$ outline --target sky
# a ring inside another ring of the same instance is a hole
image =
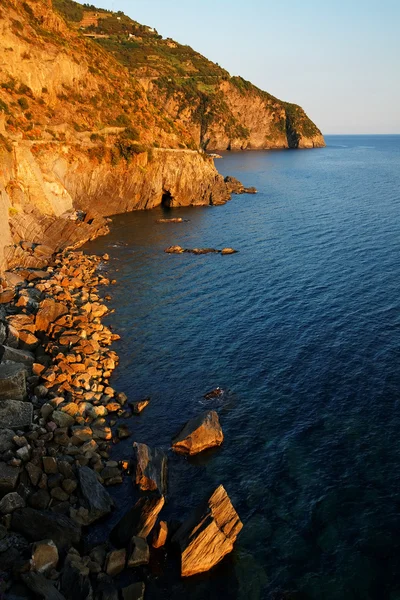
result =
[[[240,75],[278,98],[301,105],[324,134],[377,134],[400,133],[400,0],[219,0],[90,0],[96,6],[116,11],[120,10],[140,23],[154,27],[164,37],[170,37],[183,44],[187,44],[226,69],[233,75]]]

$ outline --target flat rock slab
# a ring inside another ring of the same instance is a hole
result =
[[[25,402],[17,400],[0,400],[0,428],[23,428],[31,425],[33,418],[33,405],[29,402]]]
[[[88,505],[89,511],[89,520],[88,524],[92,523],[111,512],[111,511],[114,506],[114,502],[110,495],[98,480],[95,472],[88,467],[81,467],[78,471],[78,475],[82,493]]]
[[[79,543],[81,536],[81,528],[73,520],[66,516],[58,513],[42,510],[42,511],[31,508],[25,508],[12,513],[11,529],[22,534],[30,541],[35,542],[47,539],[53,540],[59,550]]]
[[[187,249],[177,245],[175,246],[171,246],[166,248],[163,252],[170,254],[176,254],[189,253],[197,255],[213,254],[211,253],[224,255],[237,253],[238,251],[232,248],[228,247],[224,248],[221,250],[213,248],[199,248]]]
[[[178,435],[173,439],[172,448],[175,452],[182,454],[195,455],[207,449],[221,445],[224,438],[221,426],[220,425],[218,415],[215,411],[205,411],[203,413],[187,422],[187,423]]]
[[[20,350],[3,345],[0,345],[0,361],[3,362],[7,361],[11,361],[22,364],[29,368],[31,368],[34,362],[35,362],[34,355],[27,351]]]
[[[135,473],[133,477],[135,482],[142,491],[154,491],[158,490],[161,495],[165,495],[166,491],[167,469],[167,458],[164,452],[157,448],[151,448],[145,444],[135,442],[133,445],[134,455]]]
[[[132,537],[135,536],[146,539],[149,534],[152,530],[156,522],[158,515],[162,508],[165,502],[164,497],[147,497],[140,498],[136,504],[124,515],[111,532],[110,537],[111,542],[118,548],[127,547]]]
[[[26,367],[20,364],[9,362],[0,364],[0,400],[23,400],[26,396]]]
[[[12,492],[16,487],[19,475],[19,468],[11,466],[3,462],[0,462],[0,492],[3,493]]]
[[[44,575],[37,573],[31,572],[25,574],[21,576],[23,581],[28,588],[35,593],[35,597],[44,599],[45,600],[66,600],[64,595],[59,592],[51,581],[45,578]]]
[[[232,549],[238,535],[243,526],[223,486],[221,484],[209,498],[208,498],[194,511],[173,536],[172,541],[178,543],[181,549],[181,575],[185,577],[207,571],[220,562]]]

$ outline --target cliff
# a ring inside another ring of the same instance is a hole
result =
[[[229,200],[229,190],[203,149],[286,148],[316,147],[324,145],[322,135],[301,108],[281,101],[240,78],[234,77],[190,48],[163,38],[151,28],[136,23],[123,14],[86,7],[69,0],[0,0],[0,270],[17,266],[41,268],[52,251],[76,245],[107,230],[106,215],[160,205],[218,204]]]

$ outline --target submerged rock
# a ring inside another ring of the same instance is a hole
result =
[[[111,532],[110,537],[111,542],[118,548],[127,547],[130,541],[133,536],[141,537],[145,539],[151,532],[156,522],[159,513],[164,505],[165,501],[164,497],[147,497],[140,498],[136,504],[124,515]]]
[[[166,495],[167,458],[164,452],[157,448],[152,449],[145,444],[135,442],[133,445],[135,469],[134,479],[136,483],[142,491],[153,491],[158,490],[161,495]]]
[[[188,220],[184,220],[183,218],[162,218],[155,221],[158,223],[179,223],[188,222]]]
[[[208,499],[204,501],[188,518],[174,535],[172,541],[179,544],[181,551],[181,575],[185,577],[207,571],[216,565],[232,550],[238,534],[243,526],[223,486],[221,484]]]
[[[194,455],[205,450],[222,444],[224,437],[219,421],[218,414],[214,411],[207,411],[188,421],[179,434],[173,439],[172,448],[175,452],[183,454]]]
[[[210,400],[219,397],[224,394],[224,390],[218,386],[212,390],[206,393],[204,396],[205,399]]]

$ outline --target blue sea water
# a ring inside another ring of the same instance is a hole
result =
[[[209,574],[180,581],[176,559],[158,553],[145,575],[148,600],[175,599],[399,600],[400,590],[400,136],[326,136],[327,148],[310,151],[281,151],[230,153],[216,163],[217,169],[259,189],[258,195],[235,196],[226,206],[154,210],[115,216],[111,234],[86,246],[89,252],[110,253],[109,272],[118,282],[110,290],[114,312],[107,320],[123,338],[114,346],[122,360],[111,383],[133,400],[150,395],[151,403],[141,416],[129,421],[133,437],[115,447],[114,456],[129,459],[133,440],[169,448],[172,437],[188,419],[208,407],[218,410],[225,437],[224,446],[193,461],[169,454],[169,492],[164,517],[181,519],[210,490],[223,483],[245,525],[233,553]],[[235,247],[238,255],[166,255],[163,250],[174,243],[186,247]],[[115,490],[120,514],[133,504],[134,492],[130,482]],[[203,394],[218,385],[227,391],[222,400],[204,401]],[[191,221],[173,226],[154,223],[160,216],[180,216]]]

